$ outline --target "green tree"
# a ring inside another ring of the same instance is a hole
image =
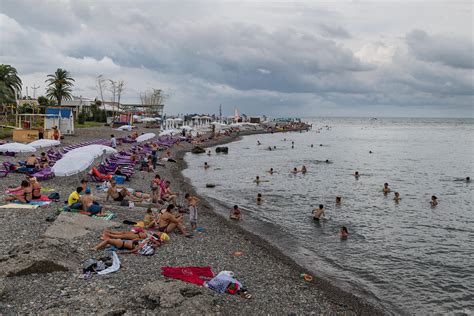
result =
[[[72,88],[74,85],[75,80],[71,77],[69,72],[63,69],[58,68],[54,74],[49,74],[48,79],[44,82],[48,83],[47,96],[49,99],[57,101],[58,106],[61,106],[62,99],[68,100],[72,100]]]
[[[0,67],[0,103],[8,103],[15,102],[16,93],[21,91],[22,87],[22,82],[17,73],[17,70],[13,67],[9,65],[1,64]]]

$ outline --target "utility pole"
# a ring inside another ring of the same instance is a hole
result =
[[[220,120],[222,123],[222,107],[220,103],[219,108],[219,114]]]
[[[28,99],[28,86],[26,86],[26,99]]]
[[[36,99],[36,90],[40,88],[40,86],[36,86],[35,84],[31,87],[33,90],[33,99]]]

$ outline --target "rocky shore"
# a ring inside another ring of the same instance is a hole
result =
[[[92,257],[103,257],[107,252],[90,252],[90,248],[99,242],[100,233],[106,227],[128,231],[130,226],[122,224],[123,220],[137,221],[143,219],[145,207],[121,207],[115,202],[105,203],[106,208],[118,215],[113,221],[96,220],[82,215],[62,214],[52,223],[44,220],[63,204],[56,202],[45,208],[31,209],[0,209],[0,224],[3,230],[0,239],[0,314],[86,314],[129,315],[142,313],[147,314],[214,314],[235,315],[239,314],[260,315],[277,314],[376,315],[382,312],[349,293],[343,291],[326,281],[315,276],[312,282],[306,282],[299,275],[306,271],[263,240],[241,229],[238,223],[232,223],[218,214],[203,198],[199,212],[199,226],[204,228],[203,233],[197,233],[192,240],[173,233],[169,242],[160,247],[154,256],[146,257],[129,254],[119,254],[122,265],[118,272],[103,276],[95,275],[89,281],[83,278],[80,261]],[[250,300],[225,294],[217,294],[207,289],[179,281],[166,279],[160,274],[162,266],[211,266],[216,273],[222,270],[232,270],[253,296]],[[187,193],[195,194],[194,189],[182,175],[181,170],[186,167],[183,157],[193,146],[186,144],[172,150],[177,163],[167,162],[165,167],[159,167],[158,172],[162,178],[171,180],[173,191],[181,192],[180,199]],[[59,177],[42,182],[43,186],[52,188],[61,195],[61,201],[77,186],[83,175]],[[105,128],[77,129],[77,136],[66,138],[63,144],[80,142],[87,139],[109,138],[112,130]],[[153,174],[137,171],[127,186],[137,189],[148,191]],[[0,192],[4,192],[8,186],[17,186],[23,176],[10,173],[6,178],[0,178]],[[204,146],[212,146],[229,142],[240,136],[234,135],[210,142]],[[244,255],[238,257],[231,255],[236,251],[241,251]],[[117,137],[125,132],[112,131]],[[0,155],[0,161],[12,160]]]

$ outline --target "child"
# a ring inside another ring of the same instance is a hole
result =
[[[195,231],[197,227],[197,220],[198,214],[197,205],[200,201],[197,197],[193,196],[192,197],[189,193],[185,193],[185,198],[189,211],[190,222],[192,230]]]
[[[234,205],[233,209],[230,212],[230,219],[237,220],[241,220],[242,216],[241,217],[241,212],[237,205]]]

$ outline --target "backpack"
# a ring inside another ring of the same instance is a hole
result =
[[[52,192],[54,193],[50,193],[48,196],[48,199],[52,200],[57,202],[58,200],[59,202],[60,196],[58,192]]]

